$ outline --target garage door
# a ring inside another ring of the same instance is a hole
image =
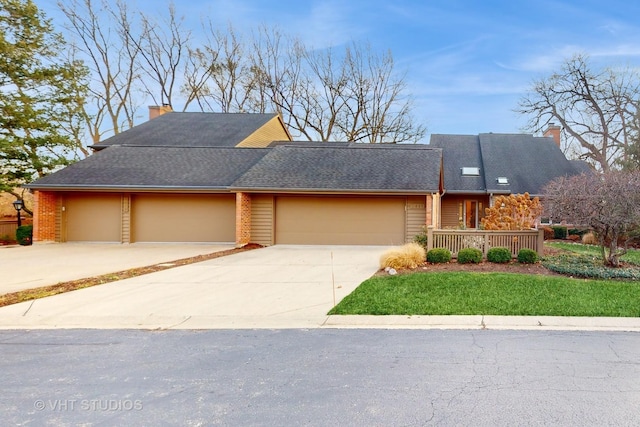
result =
[[[142,194],[132,196],[132,241],[139,242],[235,242],[235,198],[234,194],[216,195],[180,195]]]
[[[324,244],[359,245],[395,245],[405,243],[405,198],[349,197],[304,197],[284,196],[276,198],[276,217],[275,222],[276,244]]]
[[[83,193],[66,195],[63,200],[63,222],[65,241],[121,242],[121,196],[117,194],[107,194],[101,195]]]

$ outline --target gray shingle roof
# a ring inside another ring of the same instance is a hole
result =
[[[444,171],[444,187],[447,192],[455,193],[474,192],[522,194],[528,192],[532,195],[539,195],[544,185],[556,177],[573,175],[583,172],[581,165],[567,160],[552,138],[545,138],[524,134],[501,134],[488,133],[475,136],[471,135],[432,135],[429,146],[443,149]],[[461,167],[477,166],[481,168],[479,177],[462,177]],[[502,177],[507,179],[508,185],[500,185],[497,180]]]
[[[276,116],[276,114],[217,113],[181,112],[169,112],[105,140],[93,146],[95,149],[115,145],[144,146],[220,147],[231,147],[235,146]]]
[[[270,150],[261,148],[191,148],[169,147],[135,147],[113,146],[94,154],[57,172],[37,180],[26,187],[35,189],[72,188],[103,189],[225,189],[245,171],[263,157]]]
[[[231,185],[234,189],[313,191],[394,192],[438,192],[440,180],[441,151],[424,146],[419,149],[414,146],[390,145],[388,146],[361,145],[348,147],[336,146],[276,146],[257,163]]]
[[[485,166],[485,179],[488,192],[508,192],[518,194],[528,192],[532,195],[540,195],[545,184],[557,177],[575,175],[577,172],[572,163],[568,161],[552,138],[535,137],[524,134],[480,134],[479,138],[483,161]],[[497,177],[507,177],[509,184],[505,186],[497,183]]]
[[[449,135],[433,134],[431,138],[429,146],[443,149],[444,175],[444,184],[446,190],[454,193],[459,192],[469,193],[478,192],[484,192],[486,188],[484,180],[484,167],[482,161],[478,136],[468,135]],[[479,168],[480,176],[463,176],[460,170],[464,167],[475,167]]]
[[[593,169],[591,168],[587,162],[580,160],[570,160],[570,161],[574,168],[575,169],[580,173],[593,173]]]

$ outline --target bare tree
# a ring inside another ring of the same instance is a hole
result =
[[[87,59],[93,79],[90,87],[93,98],[86,110],[85,118],[93,141],[97,142],[108,132],[116,133],[133,126],[138,103],[150,96],[156,104],[168,104],[173,106],[182,101],[184,111],[195,106],[202,111],[280,113],[292,134],[310,140],[343,140],[376,143],[416,142],[424,136],[426,129],[412,118],[412,99],[406,92],[405,76],[396,72],[391,53],[377,54],[367,45],[354,43],[342,49],[313,50],[294,37],[287,37],[274,28],[263,27],[254,35],[250,44],[245,44],[230,25],[225,33],[215,28],[211,20],[203,22],[205,42],[195,45],[190,32],[178,17],[174,6],[170,5],[163,23],[137,12],[131,12],[122,0],[113,6],[106,0],[67,0],[58,4],[68,19],[78,58]]]
[[[564,64],[561,71],[534,82],[530,93],[520,100],[518,112],[530,116],[528,127],[532,132],[539,132],[551,122],[559,122],[568,138],[569,144],[575,144],[580,157],[588,161],[604,172],[608,171],[618,158],[625,155],[630,143],[630,126],[636,111],[636,105],[640,92],[640,80],[634,71],[627,69],[606,69],[596,72],[592,71],[587,57],[583,55],[576,55]]]
[[[397,75],[394,70],[394,62],[391,52],[379,55],[372,52],[369,46],[354,44],[346,49],[345,54],[348,65],[347,75],[353,77],[348,83],[346,104],[348,108],[348,114],[339,121],[339,127],[349,140],[375,143],[394,142],[416,142],[423,137],[426,131],[425,127],[416,123],[411,114],[413,106],[411,97],[406,93],[405,75]]]
[[[616,161],[617,165],[621,167],[622,170],[636,171],[640,170],[640,109],[636,109],[631,126],[628,144],[625,148],[623,156]]]
[[[265,27],[261,27],[253,39],[251,59],[252,63],[250,69],[254,76],[258,86],[254,89],[253,105],[260,111],[275,111],[281,114],[286,124],[294,136],[303,136],[310,140],[314,139],[311,135],[312,129],[306,127],[310,120],[309,115],[304,112],[309,110],[302,103],[306,100],[296,95],[308,89],[308,83],[303,81],[304,77],[302,65],[302,59],[304,50],[298,39],[284,36],[278,29]],[[325,140],[320,135],[320,140]]]
[[[281,113],[293,133],[311,140],[343,140],[374,143],[391,142],[416,142],[424,136],[426,129],[412,118],[412,99],[405,93],[406,87],[404,76],[395,74],[393,59],[390,52],[383,55],[374,54],[368,45],[354,43],[341,50],[336,49],[314,50],[307,47],[298,39],[284,37],[275,30],[263,29],[254,42],[253,67],[260,75],[260,86],[254,92],[260,96],[267,95],[277,111]]]
[[[257,86],[256,77],[251,69],[251,64],[245,52],[245,47],[230,24],[227,28],[226,33],[214,27],[210,20],[203,23],[203,28],[206,39],[204,45],[190,51],[189,60],[185,74],[185,84],[183,88],[183,93],[191,103],[194,99],[203,111],[238,112],[264,112],[251,101],[251,94]]]
[[[603,174],[584,174],[571,177],[561,177],[549,183],[543,191],[543,203],[546,216],[559,220],[564,220],[570,223],[590,226],[595,231],[602,249],[602,255],[604,263],[615,267],[619,266],[619,258],[626,253],[630,237],[640,229],[640,172],[611,171]],[[624,239],[623,246],[618,248],[619,241]]]
[[[126,33],[129,37],[132,44],[137,47],[139,53],[138,57],[140,70],[150,78],[154,86],[149,85],[146,79],[141,79],[141,83],[145,88],[146,93],[150,95],[156,105],[175,105],[174,88],[179,85],[183,78],[186,57],[190,49],[189,45],[191,37],[191,33],[183,27],[183,19],[177,17],[174,4],[170,4],[168,8],[168,15],[165,20],[158,22],[145,15],[141,15],[142,32],[140,37],[136,36],[131,28],[127,28]],[[123,23],[130,27],[129,23],[123,20]]]
[[[67,0],[57,2],[66,17],[70,38],[77,59],[83,60],[91,71],[90,98],[85,108],[84,115],[88,130],[94,143],[99,142],[106,133],[116,134],[133,126],[138,100],[135,96],[136,83],[140,76],[138,66],[138,56],[140,52],[140,36],[133,36],[132,15],[123,1],[118,1],[113,9],[106,0]]]

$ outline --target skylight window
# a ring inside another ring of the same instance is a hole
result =
[[[509,183],[508,178],[506,177],[498,177],[497,180],[497,184],[502,185],[508,185]]]
[[[480,168],[476,167],[462,167],[462,175],[465,176],[479,176],[480,174]]]

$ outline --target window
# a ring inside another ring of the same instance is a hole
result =
[[[508,185],[509,183],[508,178],[506,177],[498,177],[497,180],[497,184],[502,185]]]
[[[480,174],[480,168],[478,167],[462,167],[462,175],[465,176],[479,176]]]

